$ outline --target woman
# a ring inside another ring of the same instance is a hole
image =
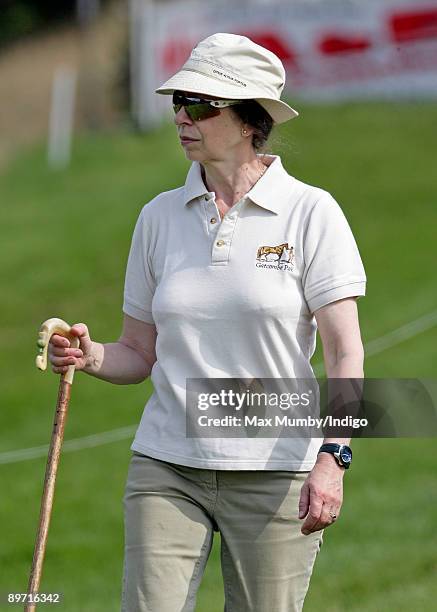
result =
[[[320,439],[250,436],[188,436],[187,427],[195,416],[186,401],[187,379],[315,378],[310,365],[317,326],[322,340],[327,375],[332,378],[363,377],[363,353],[355,298],[365,294],[365,275],[354,239],[339,206],[326,191],[304,184],[286,173],[279,157],[258,154],[274,125],[296,117],[298,113],[279,99],[286,79],[282,64],[274,54],[243,36],[216,33],[199,43],[182,69],[156,92],[173,96],[176,128],[186,157],[193,162],[183,187],[159,195],[143,208],[135,229],[126,272],[123,332],[118,342],[103,345],[91,340],[86,324],[73,326],[81,347],[73,350],[65,338],[52,336],[51,359],[54,372],[65,372],[69,363],[89,374],[117,384],[139,383],[151,374],[155,390],[146,407],[135,438],[124,503],[126,536],[123,588],[123,611],[172,612],[194,610],[197,589],[210,551],[214,530],[221,533],[221,557],[227,611],[287,612],[301,610],[323,530],[338,518],[342,502],[342,478],[352,459],[347,439],[327,439],[321,453]]]

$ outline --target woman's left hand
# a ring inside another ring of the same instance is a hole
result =
[[[343,498],[343,483],[344,469],[337,464],[333,456],[325,453],[319,454],[315,465],[302,486],[299,503],[299,518],[302,519],[306,518],[301,528],[301,532],[306,535],[318,530],[324,529],[336,521],[339,516]]]

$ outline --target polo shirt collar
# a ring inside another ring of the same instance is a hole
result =
[[[188,204],[194,200],[209,193],[203,181],[201,173],[201,167],[199,162],[193,162],[189,170],[186,180],[184,188],[184,205]]]
[[[253,202],[261,207],[277,214],[279,214],[283,205],[284,197],[289,195],[290,185],[290,177],[283,167],[279,156],[269,155],[266,156],[273,159],[265,172],[246,195]]]
[[[245,196],[255,204],[274,213],[279,214],[284,196],[289,186],[290,177],[283,167],[279,156],[267,155],[273,160],[268,167],[262,176]],[[184,204],[187,205],[195,199],[203,196],[209,193],[203,181],[201,171],[201,167],[199,162],[193,162],[188,173],[184,188]]]

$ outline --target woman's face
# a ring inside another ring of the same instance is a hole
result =
[[[239,119],[232,111],[230,107],[223,108],[219,115],[199,121],[190,119],[183,106],[174,118],[181,144],[188,159],[199,162],[224,161],[236,159],[242,147],[246,148],[248,139],[241,136],[242,125]],[[190,93],[206,99],[221,99],[216,97]]]

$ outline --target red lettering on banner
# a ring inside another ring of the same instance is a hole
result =
[[[178,71],[188,58],[195,43],[191,40],[184,39],[174,40],[174,39],[166,43],[161,52],[161,57],[162,69],[167,73],[172,73]]]
[[[357,35],[339,35],[331,34],[323,37],[318,46],[319,50],[326,55],[330,55],[355,52],[361,52],[365,51],[372,46],[371,40],[363,36]]]
[[[256,43],[268,49],[277,55],[285,63],[293,65],[297,68],[297,54],[291,47],[288,42],[286,43],[282,38],[282,37],[275,32],[268,31],[262,32],[258,31],[256,32],[239,32],[240,35],[246,36]]]
[[[297,74],[292,85],[297,88],[316,87],[314,88],[338,86],[344,83],[354,83],[377,80],[400,75],[405,76],[406,74],[426,71],[435,74],[437,70],[437,40],[423,45],[404,46],[398,51],[393,45],[391,54],[383,58],[365,54],[349,56],[327,56],[319,65],[317,71],[305,71],[305,66],[300,74]]]
[[[393,39],[399,43],[411,41],[427,39],[437,37],[437,9],[432,10],[418,11],[411,12],[396,13],[391,16],[390,21],[390,26]]]

